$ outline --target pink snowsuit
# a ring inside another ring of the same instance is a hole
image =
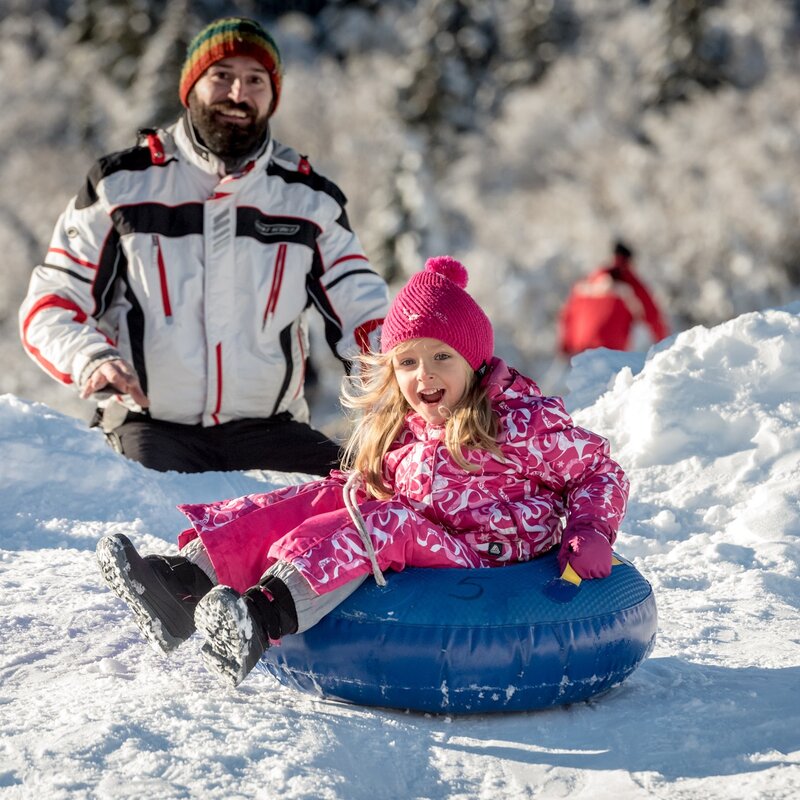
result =
[[[573,424],[560,398],[543,396],[535,383],[494,358],[484,379],[493,408],[500,419],[498,442],[503,458],[484,451],[464,450],[465,459],[479,468],[468,473],[452,460],[443,442],[443,428],[429,426],[417,413],[409,412],[403,429],[384,459],[384,480],[394,493],[388,500],[376,500],[359,491],[358,505],[382,572],[407,567],[491,567],[532,559],[560,542],[565,515],[569,526],[590,524],[613,542],[627,505],[628,481],[618,464],[610,458],[607,440]],[[178,537],[181,545],[200,535],[221,583],[243,592],[257,583],[269,567],[279,560],[289,562],[305,577],[317,595],[331,591],[371,571],[371,563],[342,498],[347,475],[336,470],[326,478],[231,500],[179,506],[193,526]]]

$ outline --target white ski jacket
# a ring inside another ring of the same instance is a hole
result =
[[[144,131],[141,145],[100,159],[91,170],[86,183],[58,220],[44,264],[36,266],[20,314],[21,339],[29,355],[56,380],[80,389],[101,362],[122,356],[135,367],[154,418],[187,424],[215,425],[234,419],[269,416],[285,411],[306,422],[308,411],[303,395],[304,367],[308,350],[307,308],[314,305],[323,316],[328,344],[344,362],[373,342],[388,305],[388,289],[383,279],[372,269],[346,217],[345,198],[337,186],[313,171],[305,158],[274,140],[240,174],[221,177],[221,162],[196,142],[186,116],[168,130]]]

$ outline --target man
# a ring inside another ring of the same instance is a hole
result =
[[[669,335],[669,329],[654,299],[633,271],[633,252],[627,245],[618,241],[614,247],[612,263],[599,268],[573,287],[559,317],[559,348],[562,355],[569,357],[588,349],[601,347],[622,351],[631,349],[631,334],[635,324],[641,322],[647,325],[654,343]]]
[[[279,50],[268,33],[253,20],[235,17],[213,21],[190,42],[178,89],[187,112],[168,130],[144,129],[135,148],[100,158],[58,222],[44,263],[35,269],[20,314],[21,338],[29,355],[59,382],[76,387],[82,397],[100,401],[100,424],[120,453],[156,470],[198,471],[261,468],[324,474],[338,462],[338,445],[308,425],[308,409],[304,396],[304,373],[308,352],[307,309],[313,304],[324,317],[327,342],[345,365],[359,350],[374,345],[388,302],[387,285],[371,267],[347,219],[344,194],[333,183],[314,172],[306,158],[271,138],[269,121],[280,100],[282,72]]]

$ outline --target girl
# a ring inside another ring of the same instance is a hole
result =
[[[381,352],[365,358],[360,377],[346,386],[342,403],[360,413],[342,460],[349,472],[334,471],[326,478],[261,494],[209,504],[180,506],[192,525],[179,536],[180,557],[140,556],[124,535],[109,536],[98,543],[98,560],[105,579],[132,610],[145,637],[163,653],[174,649],[197,629],[206,638],[201,650],[206,666],[233,686],[240,684],[272,641],[311,627],[352,593],[371,572],[382,585],[384,571],[412,566],[482,568],[529,560],[561,543],[558,560],[563,571],[568,561],[584,580],[610,574],[613,543],[626,507],[628,483],[602,437],[574,425],[559,398],[543,397],[536,384],[493,356],[493,329],[486,315],[466,292],[467,270],[451,257],[431,258],[397,295],[382,326]]]

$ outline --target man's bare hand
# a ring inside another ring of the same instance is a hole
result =
[[[122,359],[116,359],[102,364],[91,374],[81,393],[81,398],[86,399],[94,393],[106,388],[112,389],[121,394],[128,394],[140,407],[145,408],[149,406],[149,400],[143,391],[137,376],[130,365]]]

